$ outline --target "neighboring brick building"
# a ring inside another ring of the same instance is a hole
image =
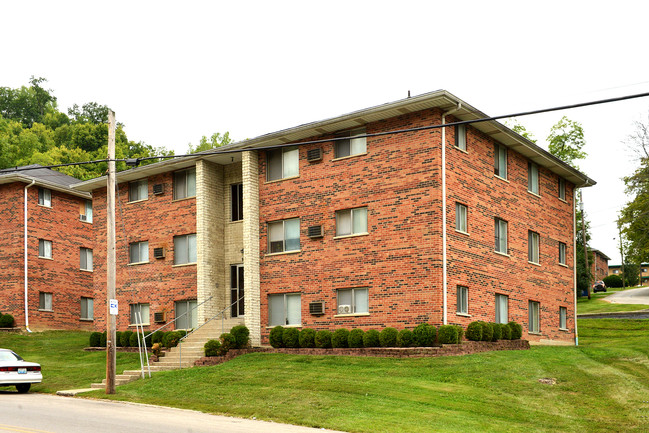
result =
[[[94,243],[92,228],[92,208],[90,194],[72,190],[69,186],[80,181],[58,172],[35,165],[14,170],[0,171],[0,276],[0,312],[14,315],[16,325],[34,330],[43,329],[93,329],[93,301],[92,274]],[[25,199],[27,214],[27,231],[25,234]]]
[[[639,276],[641,285],[645,286],[649,285],[649,263],[642,263],[640,266],[640,274]],[[617,275],[622,277],[622,265],[608,265],[608,275]]]
[[[592,254],[591,274],[594,281],[602,280],[609,275],[609,269],[608,262],[610,258],[600,251],[596,249],[591,249],[589,250]]]

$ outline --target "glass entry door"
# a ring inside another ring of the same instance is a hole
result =
[[[231,265],[231,313],[231,317],[238,317],[244,315],[244,269],[243,265]]]
[[[176,329],[193,329],[197,327],[197,309],[196,311],[197,301],[195,300],[186,300],[182,301],[175,301],[175,316],[178,320],[176,322]]]

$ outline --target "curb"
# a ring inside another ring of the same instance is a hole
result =
[[[78,394],[96,390],[97,389],[89,388],[83,388],[85,389],[65,390],[58,391],[57,390],[56,395],[63,396],[73,397],[77,395]]]
[[[624,315],[645,315],[649,313],[649,309],[643,309],[645,310],[627,311],[612,312],[590,313],[586,313],[578,314],[576,318],[588,318],[594,316],[615,316],[623,314]]]

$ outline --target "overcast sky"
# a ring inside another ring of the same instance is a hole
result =
[[[2,1],[0,86],[17,87],[28,84],[29,76],[46,77],[63,112],[74,103],[96,102],[112,107],[130,139],[185,152],[189,143],[197,144],[202,135],[228,131],[236,141],[404,98],[410,89],[412,96],[443,88],[491,116],[649,91],[649,58],[646,54],[648,2],[550,1],[538,2],[510,1],[415,2],[407,1],[248,2],[186,1]],[[622,176],[630,174],[636,166],[622,141],[633,131],[632,122],[648,118],[649,97],[594,107],[519,118],[543,148],[551,126],[564,115],[582,124],[586,133],[588,159],[579,163],[581,169],[599,184],[584,190],[585,209],[592,224],[592,245],[612,258],[611,264],[620,263],[615,219],[625,200]]]

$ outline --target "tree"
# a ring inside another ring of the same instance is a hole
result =
[[[85,104],[81,108],[75,103],[68,111],[68,115],[72,118],[73,121],[81,123],[102,124],[108,122],[108,116],[109,108],[105,105],[101,105],[95,102],[90,102]]]
[[[188,153],[191,154],[200,152],[212,149],[226,145],[232,143],[233,141],[230,137],[227,131],[222,135],[218,132],[211,135],[209,139],[205,136],[202,137],[198,146],[194,147],[190,143],[188,146]]]
[[[585,144],[583,128],[580,123],[570,120],[564,115],[551,129],[550,134],[547,138],[549,152],[575,168],[579,168],[574,160],[583,159],[588,155],[582,149]]]
[[[32,76],[29,81],[31,85],[30,87],[23,86],[18,89],[12,89],[8,87],[0,87],[0,114],[5,118],[19,122],[24,126],[28,128],[32,126],[35,122],[40,122],[47,111],[56,107],[56,98],[50,93],[53,91],[45,89],[40,85],[48,80],[42,77],[36,78]]]

